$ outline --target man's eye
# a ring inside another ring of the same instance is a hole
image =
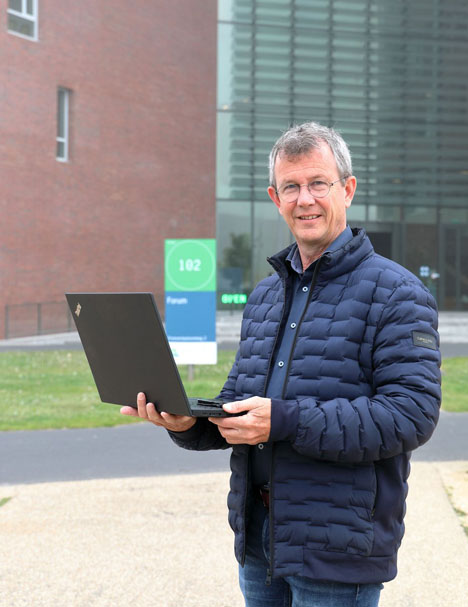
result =
[[[297,185],[295,184],[289,184],[284,186],[283,186],[282,190],[286,193],[289,192],[293,192],[297,190]]]
[[[328,184],[326,182],[318,180],[317,180],[310,182],[310,184],[309,185],[314,188],[315,188],[327,187]]]

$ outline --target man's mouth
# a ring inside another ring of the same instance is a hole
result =
[[[321,216],[320,215],[314,214],[313,215],[309,215],[299,216],[299,219],[302,220],[311,220],[316,219]]]

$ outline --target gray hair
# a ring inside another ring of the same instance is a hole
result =
[[[352,167],[351,156],[347,145],[339,133],[333,129],[314,122],[308,122],[300,125],[296,125],[289,128],[275,143],[270,153],[269,160],[269,176],[270,184],[276,188],[275,173],[275,166],[276,160],[279,156],[289,158],[296,158],[308,153],[313,149],[319,148],[322,143],[328,144],[335,158],[336,163],[339,175],[342,178],[348,177],[352,175]]]

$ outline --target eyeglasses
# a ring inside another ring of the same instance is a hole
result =
[[[327,196],[332,186],[339,182],[348,178],[349,177],[343,177],[331,183],[319,180],[315,180],[305,184],[285,184],[275,191],[282,201],[287,202],[295,202],[298,198],[302,187],[307,187],[309,194],[316,198],[322,198]]]

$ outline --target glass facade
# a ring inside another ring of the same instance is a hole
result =
[[[219,0],[218,45],[217,165],[217,229],[220,291],[248,292],[256,282],[272,271],[265,258],[292,242],[292,236],[268,196],[268,154],[275,140],[290,124],[313,120],[338,129],[350,147],[358,188],[348,218],[350,225],[365,227],[377,251],[406,266],[428,285],[443,310],[468,310],[468,80],[468,4],[463,0],[289,0]]]

